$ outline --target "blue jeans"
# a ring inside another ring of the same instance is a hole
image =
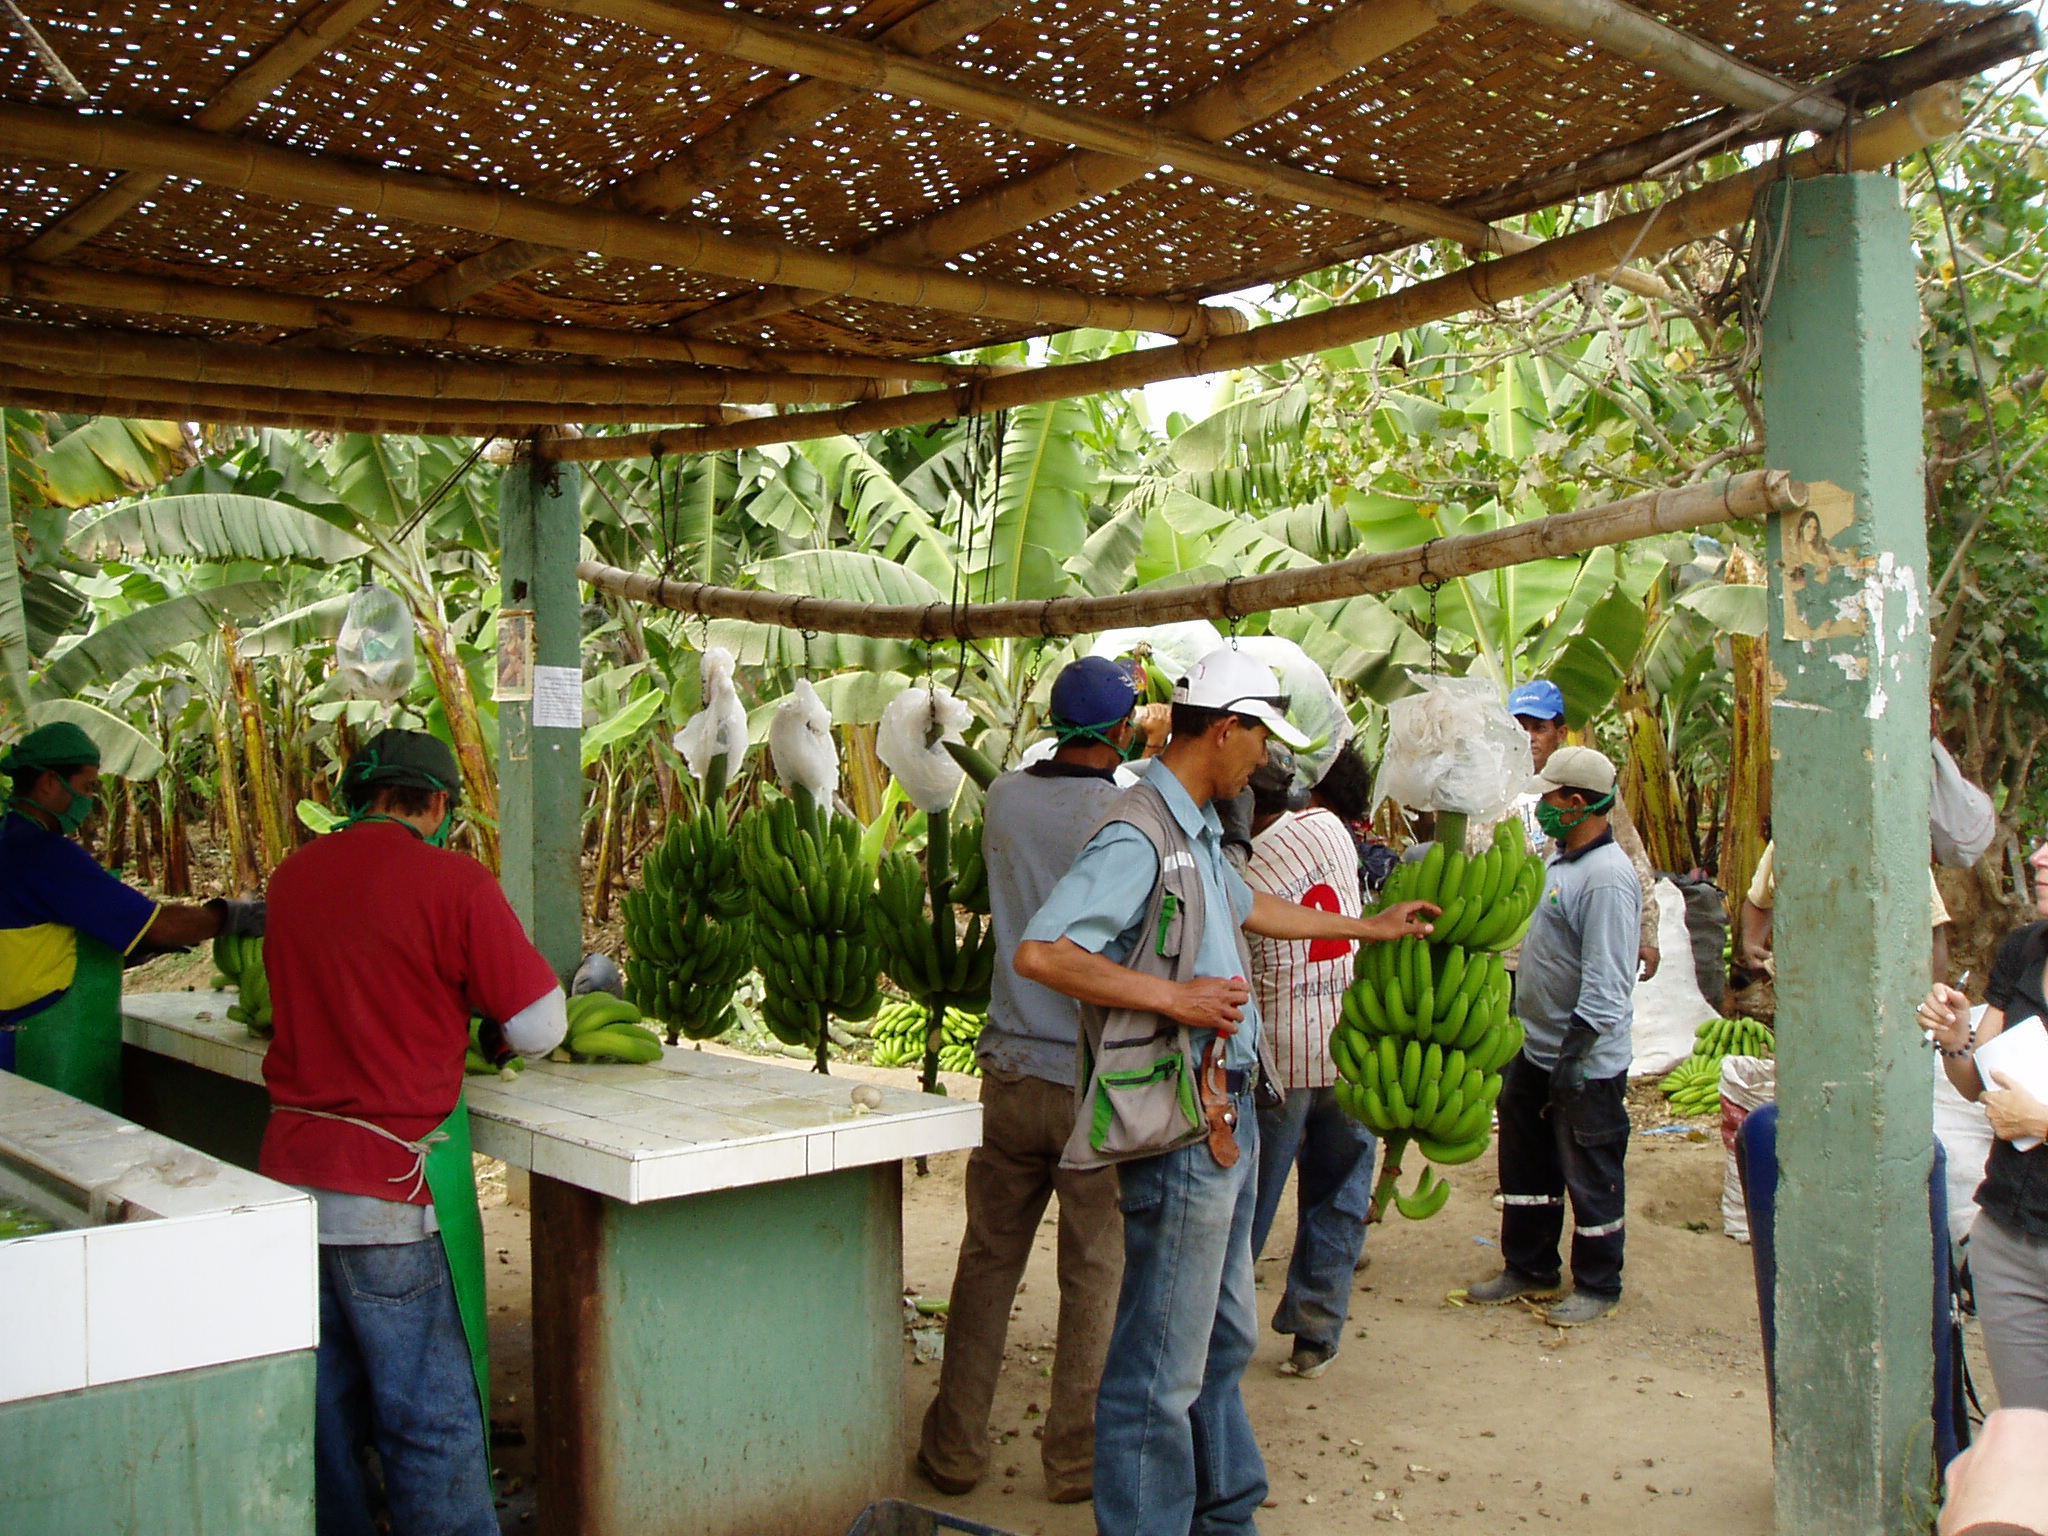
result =
[[[1260,1141],[1257,1201],[1252,1236],[1254,1259],[1263,1253],[1290,1171],[1298,1160],[1297,1229],[1283,1297],[1272,1320],[1276,1332],[1294,1336],[1300,1343],[1327,1348],[1338,1344],[1348,1312],[1355,1270],[1365,1243],[1377,1144],[1374,1136],[1339,1107],[1333,1088],[1292,1089],[1278,1108],[1258,1112]]]
[[[1268,1492],[1266,1476],[1241,1394],[1241,1377],[1257,1343],[1250,1242],[1258,1151],[1257,1118],[1248,1092],[1238,1097],[1240,1158],[1230,1170],[1219,1167],[1205,1142],[1118,1166],[1125,1253],[1122,1285],[1096,1409],[1094,1494],[1098,1536],[1208,1536],[1255,1532],[1255,1513]]]
[[[321,1330],[317,1358],[316,1459],[316,1529],[320,1536],[373,1536],[372,1498],[361,1458],[367,1446],[377,1450],[394,1536],[499,1536],[476,1387],[442,1241],[434,1237],[410,1244],[320,1247]]]

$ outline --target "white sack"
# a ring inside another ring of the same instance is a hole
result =
[[[693,776],[701,783],[706,779],[712,759],[722,754],[727,758],[727,777],[736,776],[749,746],[748,719],[733,682],[735,660],[730,650],[713,646],[703,653],[701,667],[703,707],[676,735],[673,743]]]
[[[965,773],[944,747],[943,742],[961,742],[972,715],[967,705],[943,687],[905,689],[885,706],[877,732],[876,753],[918,809],[928,814],[950,809]]]
[[[801,789],[823,810],[829,812],[839,781],[839,768],[831,731],[831,716],[808,679],[799,679],[791,693],[782,700],[769,726],[768,741],[779,782],[792,797]]]
[[[1672,881],[1660,878],[1656,886],[1659,907],[1658,946],[1663,960],[1655,977],[1635,985],[1632,996],[1634,1015],[1632,1076],[1663,1075],[1693,1051],[1697,1027],[1720,1012],[1705,999],[1698,985],[1682,893]]]
[[[1724,1147],[1724,1180],[1721,1206],[1724,1234],[1744,1244],[1750,1241],[1747,1212],[1736,1161],[1735,1149],[1736,1133],[1751,1112],[1776,1098],[1775,1062],[1765,1058],[1732,1055],[1722,1058],[1719,1090],[1721,1097],[1721,1130]]]
[[[1482,677],[1453,678],[1410,672],[1421,691],[1389,705],[1387,741],[1376,789],[1378,799],[1391,799],[1408,809],[1463,812],[1477,823],[1496,824],[1525,790],[1535,771],[1527,735],[1503,705],[1494,684]]]

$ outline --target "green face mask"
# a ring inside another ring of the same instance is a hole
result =
[[[1110,747],[1117,754],[1119,762],[1129,762],[1142,752],[1145,744],[1143,735],[1135,729],[1123,745],[1119,745],[1111,739],[1108,733],[1113,727],[1086,726],[1055,729],[1056,742],[1062,746],[1078,741],[1090,741]]]
[[[57,815],[58,830],[65,836],[75,835],[97,808],[97,797],[71,791],[71,800],[65,811]]]
[[[1536,819],[1541,830],[1554,841],[1562,843],[1567,835],[1591,816],[1602,814],[1612,806],[1614,797],[1611,792],[1602,798],[1576,810],[1554,805],[1547,801],[1540,801],[1535,808]]]

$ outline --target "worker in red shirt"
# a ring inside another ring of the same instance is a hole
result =
[[[321,1302],[316,1428],[316,1529],[320,1536],[373,1536],[373,1500],[363,1452],[374,1446],[395,1536],[498,1536],[485,1439],[487,1392],[481,1233],[462,1087],[471,1016],[482,1016],[486,1052],[546,1053],[566,1034],[566,1002],[556,976],[528,940],[496,880],[475,860],[443,848],[461,783],[452,750],[425,733],[386,730],[347,764],[340,787],[351,821],[290,856],[272,877],[265,954],[272,989],[276,1032],[263,1067],[272,1105],[258,1169],[313,1194],[318,1210]]]

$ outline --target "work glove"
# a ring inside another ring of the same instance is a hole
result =
[[[478,1019],[477,1042],[478,1053],[494,1067],[503,1068],[516,1054],[506,1041],[502,1023],[488,1016],[482,1016]]]
[[[222,917],[222,935],[230,937],[262,937],[265,932],[267,907],[265,901],[216,898],[205,903],[208,909],[219,912]]]
[[[1553,1099],[1561,1101],[1575,1096],[1583,1090],[1588,1080],[1587,1059],[1599,1036],[1595,1030],[1575,1016],[1568,1026],[1555,1065],[1552,1070],[1551,1089]]]

